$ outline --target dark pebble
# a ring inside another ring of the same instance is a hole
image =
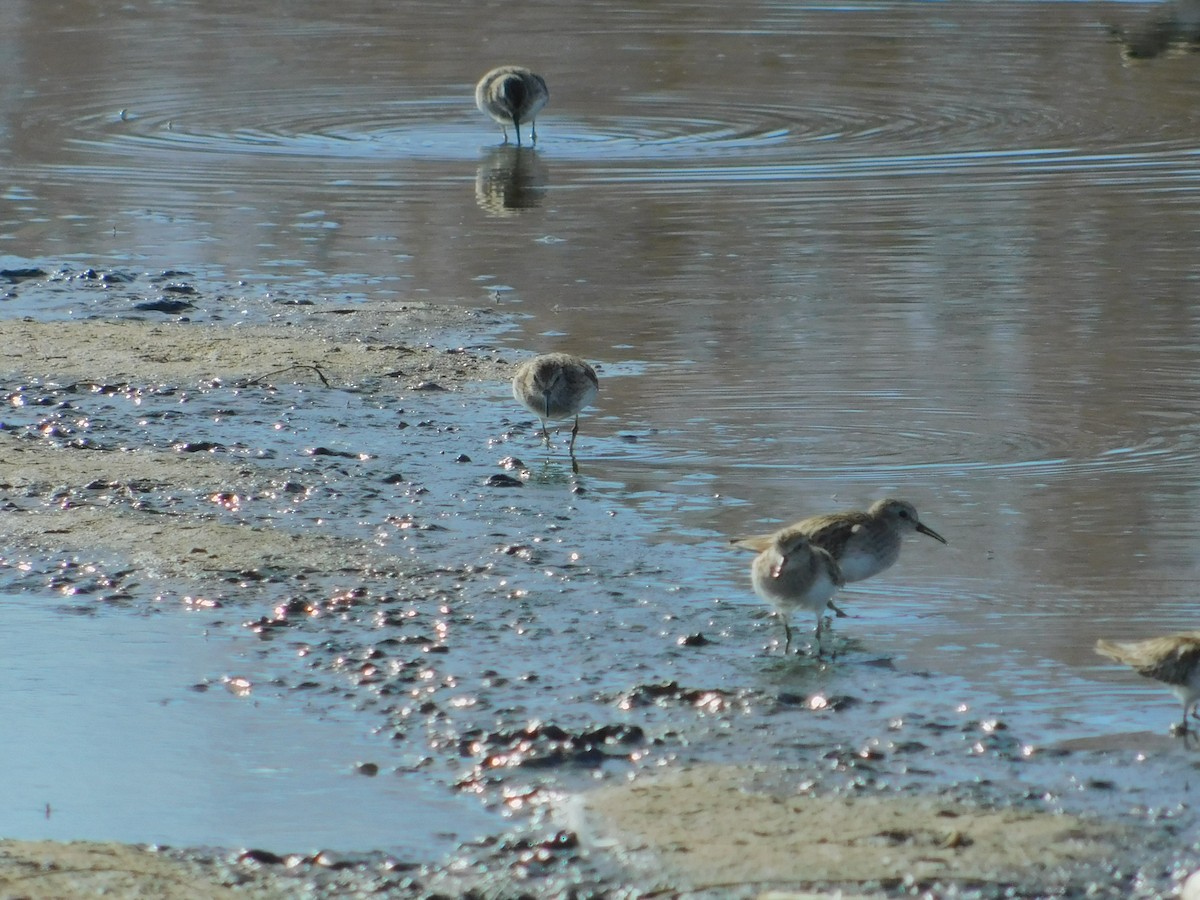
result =
[[[172,449],[184,453],[209,452],[217,451],[226,449],[223,445],[214,442],[206,441],[202,441],[194,442],[184,441],[172,444]]]
[[[244,862],[249,861],[264,865],[282,865],[285,861],[283,857],[269,851],[258,849],[248,849],[239,855],[237,858],[239,862]]]
[[[4,269],[0,270],[0,277],[12,283],[16,283],[20,281],[35,278],[44,277],[48,274],[41,269],[33,268],[16,268],[12,269]]]
[[[138,303],[133,306],[134,310],[157,312],[168,314],[176,314],[197,308],[192,303],[182,300],[162,298]]]
[[[324,456],[345,458],[352,459],[359,459],[361,454],[347,451],[334,450],[329,448],[318,446],[319,447],[308,448],[303,451],[304,455],[311,456]]]
[[[560,831],[547,841],[543,842],[542,846],[548,849],[557,851],[562,850],[575,849],[579,844],[578,838],[575,833],[567,831]]]
[[[501,473],[491,475],[485,482],[485,485],[491,487],[523,487],[523,481]]]

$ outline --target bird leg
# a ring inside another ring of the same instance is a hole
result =
[[[575,418],[574,425],[571,431],[571,436],[569,446],[569,452],[573,457],[574,453],[574,447],[576,438],[579,428],[579,420],[578,415]]]
[[[789,623],[786,616],[782,613],[776,613],[780,616],[785,632],[785,655],[789,653],[792,639],[792,635]]]

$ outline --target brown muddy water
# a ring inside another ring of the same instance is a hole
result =
[[[1151,747],[1178,711],[1169,694],[1093,656],[1094,641],[1196,628],[1200,348],[1196,250],[1200,203],[1200,68],[1193,4],[1005,2],[519,4],[132,2],[13,0],[0,8],[0,265],[185,274],[193,285],[233,285],[257,303],[282,292],[324,305],[419,299],[497,310],[519,326],[488,337],[513,360],[530,351],[568,348],[602,365],[602,393],[580,436],[582,486],[554,459],[547,463],[500,384],[426,401],[462,433],[461,452],[487,466],[511,451],[541,471],[510,508],[449,483],[440,502],[459,508],[441,539],[421,538],[421,552],[447,565],[494,559],[563,518],[554,547],[593,560],[583,576],[566,555],[535,591],[562,612],[558,622],[513,605],[486,667],[518,681],[555,659],[551,712],[516,696],[508,707],[533,717],[590,720],[638,685],[670,681],[771,697],[816,687],[948,715],[960,705],[1019,723],[1022,740]],[[951,545],[913,538],[895,570],[845,593],[844,660],[822,674],[763,653],[775,635],[749,591],[745,559],[722,548],[723,538],[817,512],[862,505],[885,493],[910,499]],[[501,62],[525,63],[546,76],[551,92],[535,148],[509,148],[471,102],[475,78]],[[327,430],[353,423],[341,445],[385,458],[394,448],[392,412],[356,399],[350,418],[296,401],[294,429],[332,446]],[[72,317],[120,312],[15,289],[0,309],[7,316]],[[386,501],[337,483],[354,508],[327,507],[350,530],[385,514]],[[47,642],[52,622],[26,607],[4,612],[6,626]],[[186,316],[238,321],[256,314],[200,301]],[[517,642],[525,615],[542,620],[546,645]],[[135,836],[102,816],[76,836]],[[407,831],[382,823],[388,845],[420,840],[425,825]],[[211,830],[179,828],[172,841],[213,841]],[[228,668],[212,657],[179,685]],[[679,648],[675,638],[703,632],[715,645]],[[121,629],[87,638],[104,655]],[[290,844],[290,836],[263,827],[259,843]],[[730,758],[759,752],[725,736]],[[431,463],[425,486],[455,477]],[[257,432],[239,437],[261,450],[273,440]],[[868,734],[888,713],[872,706]],[[512,552],[537,570],[539,553]]]

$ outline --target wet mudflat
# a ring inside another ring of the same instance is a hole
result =
[[[5,5],[0,141],[8,181],[2,194],[5,541],[3,588],[36,658],[85,619],[103,661],[125,621],[185,647],[174,706],[220,722],[235,701],[286,731],[290,716],[348,730],[305,787],[334,806],[373,786],[421,814],[384,820],[362,866],[337,867],[320,832],[247,835],[262,852],[217,877],[289,872],[412,893],[517,884],[547,894],[567,883],[661,889],[633,853],[631,877],[580,856],[580,843],[622,841],[674,860],[780,845],[721,833],[653,831],[679,804],[765,820],[768,805],[837,833],[840,798],[945,794],[946,808],[914,797],[919,816],[873,832],[811,838],[847,859],[887,855],[898,874],[839,870],[865,892],[1045,892],[1161,896],[1196,862],[1188,795],[1195,751],[1164,733],[1178,707],[1164,691],[1094,657],[1093,641],[1194,628],[1197,321],[1194,311],[1195,18],[1190,3],[1003,3],[527,5],[501,21],[473,6],[353,3],[279,13],[274,4],[128,4],[109,14],[85,0]],[[784,659],[726,537],[891,494],[911,499],[951,546],[913,539],[894,570],[843,594],[834,665]],[[601,365],[601,399],[583,424],[580,473],[540,445],[503,381],[512,361],[549,348],[572,350]],[[469,98],[481,70],[508,60],[534,65],[551,84],[537,148],[504,147]],[[1085,831],[1072,858],[987,861],[993,817],[1028,815],[1026,837],[1061,810]],[[50,773],[21,801],[19,836],[67,835],[70,790]],[[258,785],[283,821],[299,788],[264,771]],[[166,804],[142,839],[192,843]],[[533,830],[452,851],[478,822]],[[672,866],[674,885],[722,893],[707,874]],[[425,828],[438,804],[461,811],[462,828]],[[608,791],[590,807],[562,795],[597,784]],[[460,853],[464,865],[412,866],[443,851]],[[622,794],[628,773],[666,779]],[[687,772],[712,771],[703,803]],[[796,871],[762,856],[781,885]],[[98,838],[133,835],[97,820]]]
[[[51,690],[64,700],[107,684],[108,703],[137,704],[156,694],[184,721],[209,721],[245,752],[201,766],[186,763],[197,744],[210,757],[220,744],[160,716],[158,726],[184,732],[146,748],[144,786],[180,779],[255,796],[285,821],[311,801],[336,809],[321,826],[280,828],[239,815],[230,803],[183,804],[177,814],[145,806],[141,828],[96,817],[93,834],[54,831],[101,795],[48,770],[7,814],[24,836],[103,836],[215,843],[226,815],[254,852],[217,854],[204,870],[217,883],[369,885],[396,896],[476,890],[586,893],[671,888],[746,894],[798,881],[890,893],[930,889],[969,896],[1038,895],[1049,889],[1106,896],[1156,896],[1197,862],[1185,835],[1195,824],[1178,787],[1195,765],[1187,744],[1161,734],[1091,750],[1060,747],[1043,712],[1007,709],[1001,698],[945,671],[906,671],[850,618],[836,624],[834,662],[779,655],[777,626],[744,597],[711,593],[729,549],[717,544],[684,555],[654,537],[662,521],[623,502],[625,487],[604,470],[654,435],[633,433],[597,414],[585,422],[577,474],[564,454],[565,434],[547,451],[500,377],[512,359],[487,339],[464,345],[399,339],[402,318],[338,315],[333,348],[364,342],[405,359],[403,376],[390,363],[350,378],[332,363],[252,357],[264,335],[205,325],[227,301],[197,282],[195,322],[147,322],[121,297],[102,294],[90,304],[96,319],[57,322],[60,360],[37,357],[38,377],[11,379],[2,435],[9,552],[3,569],[10,621],[42,639],[37,654],[97,655],[98,674],[59,663]],[[827,857],[838,839],[837,812],[862,821],[849,801],[914,804],[865,835],[846,829],[844,863],[800,873],[796,852],[726,833],[738,797],[760,796],[796,816],[834,823],[816,842]],[[712,869],[638,862],[651,847],[677,854],[681,838],[655,832],[701,805],[687,838],[719,869],[722,851],[744,857],[757,845],[763,876],[719,880]],[[178,658],[101,662],[129,628],[143,641],[184,615]],[[70,713],[18,685],[13,725],[36,745],[33,722],[69,741]],[[699,764],[720,767],[697,789],[626,796],[629,775],[684,772]],[[328,326],[309,308],[280,303],[269,331],[316,339]],[[340,733],[254,763],[256,748],[309,735],[299,721],[315,719]],[[124,376],[143,351],[180,368],[146,379]],[[126,719],[93,722],[94,747],[127,733]],[[59,275],[23,281],[16,294],[60,289]],[[4,323],[7,345],[30,339],[33,322]],[[1071,836],[1059,855],[1032,855],[1054,833]],[[893,874],[858,865],[883,845]],[[505,323],[493,310],[442,324]],[[82,616],[98,629],[87,638],[71,625]],[[219,716],[199,706],[244,704]],[[120,788],[118,770],[102,768],[109,786]],[[248,318],[271,322],[269,302]],[[79,302],[94,280],[75,281]],[[426,866],[442,851],[454,862]],[[628,379],[601,372],[609,386]]]

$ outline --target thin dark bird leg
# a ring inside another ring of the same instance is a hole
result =
[[[550,440],[547,423],[550,418],[550,390],[543,391],[543,397],[545,408],[545,417],[541,419],[542,429],[542,434],[544,442],[548,445]],[[519,142],[519,130],[518,132],[518,144]]]
[[[836,616],[840,618],[850,617],[850,615],[843,610],[832,601],[828,601],[828,607],[833,610]]]
[[[578,414],[575,418],[574,425],[571,432],[571,436],[569,446],[569,451],[570,455],[574,456],[574,447],[579,427]]]
[[[792,635],[789,623],[786,616],[782,613],[776,613],[780,616],[785,632],[785,655],[789,653],[792,639]]]
[[[536,132],[536,119],[531,124],[531,137],[532,143],[536,144],[537,139]]]

